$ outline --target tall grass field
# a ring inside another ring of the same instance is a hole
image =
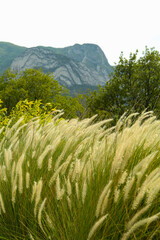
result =
[[[111,127],[110,120],[106,120],[96,123],[93,118],[81,120],[75,119],[69,120],[59,119],[58,115],[51,120],[42,124],[38,118],[24,124],[22,118],[10,128],[10,121],[5,129],[1,129],[0,152],[0,239],[5,240],[117,240],[143,240],[160,239],[160,120],[156,119],[152,112],[145,112],[139,115],[122,116],[115,127]]]

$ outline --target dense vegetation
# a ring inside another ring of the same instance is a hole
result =
[[[19,73],[18,72],[14,72],[10,70],[6,71],[0,78],[0,98],[2,102],[2,107],[7,109],[7,114],[10,114],[14,108],[15,108],[19,101],[41,101],[42,107],[47,104],[52,106],[51,108],[63,109],[64,113],[64,117],[68,118],[72,118],[78,116],[80,116],[84,109],[82,105],[80,100],[81,96],[73,97],[70,96],[68,90],[64,87],[59,85],[58,81],[54,80],[54,78],[52,74],[43,73],[41,69],[37,70],[38,69],[27,69]]]
[[[135,239],[140,240],[159,239],[160,231],[160,150],[160,121],[156,120],[152,113],[144,113],[135,121],[136,115],[121,118],[114,128],[107,128],[108,119],[93,125],[93,119],[85,119],[81,121],[74,119],[67,121],[63,119],[59,121],[56,116],[52,121],[47,120],[41,124],[38,118],[26,124],[21,124],[22,118],[10,128],[10,122],[6,129],[5,134],[0,143],[0,239],[15,240],[80,240],[120,240]]]
[[[160,53],[153,48],[148,50],[147,46],[141,57],[137,60],[138,51],[135,53],[131,53],[129,59],[124,58],[123,53],[121,55],[119,59],[119,63],[115,67],[114,71],[111,76],[110,81],[108,81],[104,87],[99,86],[99,91],[95,91],[91,93],[91,95],[87,96],[87,110],[89,115],[91,116],[97,113],[99,114],[100,118],[113,117],[116,121],[125,111],[132,112],[141,112],[145,109],[149,110],[153,110],[158,118],[160,115]]]

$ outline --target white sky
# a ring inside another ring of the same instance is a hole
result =
[[[1,25],[0,30],[0,41],[10,42],[21,46],[32,47],[40,45],[55,47],[63,47],[70,46],[76,43],[94,43],[99,45],[104,52],[110,64],[118,63],[119,57],[122,50],[124,52],[124,56],[128,58],[130,52],[134,52],[137,48],[141,54],[147,44],[148,47],[154,47],[160,52],[160,0],[1,0],[0,5],[0,21]]]

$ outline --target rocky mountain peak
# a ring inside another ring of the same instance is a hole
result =
[[[109,78],[109,75],[112,70],[112,68],[109,64],[107,59],[101,48],[95,44],[87,44],[79,45],[81,44],[76,44],[70,47],[60,48],[44,47],[42,46],[30,48],[24,48],[20,50],[12,61],[11,68],[13,70],[23,71],[27,68],[42,68],[44,72],[49,72],[54,75],[55,79],[59,81],[59,83],[64,85],[69,88],[77,86],[90,86],[95,87],[100,84],[104,86],[106,82]]]

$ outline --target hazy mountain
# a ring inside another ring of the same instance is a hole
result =
[[[16,46],[16,45],[10,43],[4,42],[0,42],[0,74],[4,73],[4,71],[5,71],[10,67],[12,62],[15,58],[23,53],[26,49],[25,47]]]
[[[6,43],[0,43],[0,74],[10,66],[12,70],[16,70],[21,71],[27,68],[42,68],[44,72],[51,72],[60,83],[71,89],[84,89],[88,87],[93,88],[100,84],[104,85],[109,78],[109,75],[112,69],[108,62],[108,61],[100,47],[94,44],[84,44],[82,45],[76,44],[73,46],[62,48],[43,47],[43,46],[31,48],[27,48],[16,46],[12,44]]]

